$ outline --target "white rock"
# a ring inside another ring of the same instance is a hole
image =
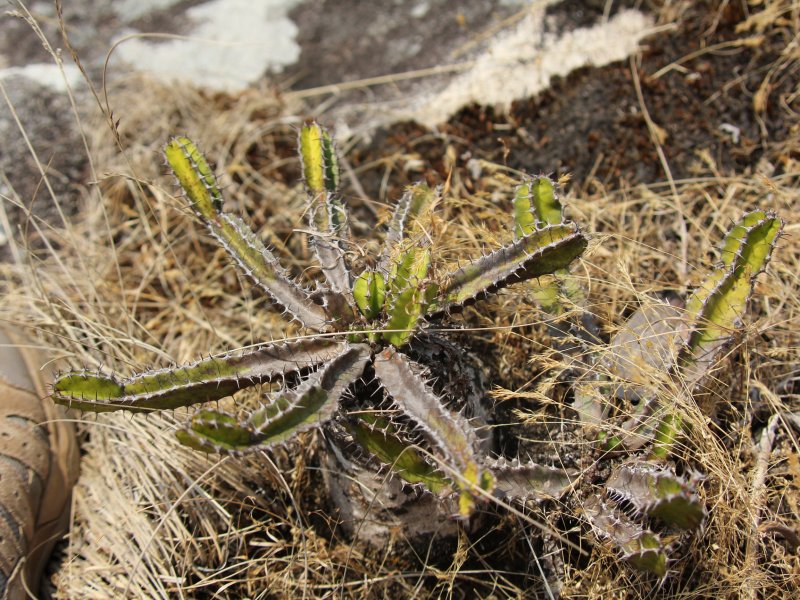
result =
[[[40,84],[56,91],[63,92],[67,90],[67,86],[74,88],[81,82],[82,78],[80,71],[76,65],[69,63],[63,63],[63,73],[56,63],[32,63],[21,67],[9,67],[4,69],[0,69],[0,80],[4,80],[16,76],[21,76],[26,77]]]
[[[184,80],[201,86],[230,91],[241,89],[258,80],[264,73],[296,62],[300,54],[300,48],[296,41],[297,27],[288,17],[288,13],[301,0],[263,0],[256,2],[245,0],[214,0],[189,8],[186,12],[187,18],[198,25],[185,37],[155,40],[146,36],[127,39],[120,44],[116,52],[118,57],[138,69],[168,80]]]

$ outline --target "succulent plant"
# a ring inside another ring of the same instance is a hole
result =
[[[599,540],[611,542],[629,564],[662,577],[666,574],[670,544],[647,526],[648,521],[661,522],[673,530],[692,531],[700,526],[707,513],[696,489],[702,475],[677,476],[670,455],[683,430],[684,416],[672,407],[681,403],[665,402],[664,389],[674,390],[686,402],[693,402],[701,384],[738,331],[757,276],[765,269],[782,230],[782,221],[774,214],[759,209],[745,214],[729,231],[722,244],[719,264],[682,306],[659,301],[641,306],[604,348],[598,338],[599,327],[593,315],[584,309],[586,294],[567,271],[556,272],[552,280],[531,283],[533,294],[544,311],[557,317],[577,308],[580,317],[559,320],[547,327],[559,352],[569,355],[574,386],[574,408],[587,433],[595,433],[606,458],[630,455],[612,467],[598,494],[582,499],[582,514]],[[518,186],[515,196],[515,234],[524,235],[538,227],[564,219],[553,181],[540,176]],[[625,420],[617,424],[610,410],[619,403],[626,405]],[[648,453],[632,454],[649,446]]]
[[[681,532],[698,529],[707,513],[698,491],[699,474],[679,475],[671,454],[685,427],[679,407],[696,400],[694,394],[738,330],[757,275],[764,270],[783,227],[779,217],[764,211],[751,211],[732,227],[723,244],[720,264],[682,306],[657,301],[637,309],[605,348],[600,345],[597,319],[585,310],[586,294],[567,269],[588,244],[578,227],[565,219],[554,182],[543,176],[526,179],[515,192],[513,242],[453,270],[443,269],[434,252],[428,224],[441,192],[422,183],[408,188],[393,210],[380,254],[357,274],[351,260],[348,215],[340,195],[338,162],[331,136],[314,122],[300,128],[299,148],[309,206],[310,240],[325,280],[311,289],[291,278],[270,249],[239,217],[224,211],[222,194],[208,162],[189,138],[175,137],[166,146],[166,157],[194,212],[239,267],[286,315],[311,334],[199,360],[193,364],[124,376],[86,371],[72,371],[59,376],[53,386],[54,401],[83,410],[139,412],[170,409],[215,401],[260,384],[271,384],[259,408],[235,414],[201,407],[176,435],[181,443],[201,451],[236,454],[283,445],[301,432],[322,426],[338,443],[330,448],[338,461],[355,469],[345,477],[358,488],[381,488],[387,481],[374,473],[382,468],[407,487],[421,490],[460,517],[470,516],[481,497],[520,501],[557,498],[573,488],[583,518],[600,543],[611,543],[629,564],[663,578],[666,573],[671,545]],[[506,287],[527,280],[543,310],[557,317],[548,326],[555,349],[571,358],[575,410],[589,440],[596,443],[605,474],[598,486],[576,485],[576,471],[491,456],[482,427],[481,384],[466,392],[434,385],[432,372],[457,371],[467,352],[435,332],[448,317]],[[413,508],[387,502],[382,505],[426,522],[427,504]],[[683,396],[678,403],[664,403],[664,386]],[[371,469],[369,482],[354,472],[359,459]],[[610,409],[619,403],[629,406],[621,417]],[[348,496],[343,485],[336,490],[331,495]],[[579,308],[579,320],[564,309]]]
[[[354,275],[346,249],[349,242],[347,213],[339,193],[338,161],[331,136],[318,124],[310,123],[300,129],[299,144],[304,180],[308,195],[311,242],[325,280],[312,290],[292,279],[274,254],[238,216],[224,211],[221,191],[206,159],[188,138],[176,137],[166,145],[166,158],[194,212],[239,267],[285,314],[313,333],[303,338],[261,345],[257,349],[207,358],[188,365],[142,372],[129,376],[83,371],[72,371],[57,378],[52,391],[55,402],[88,411],[143,411],[162,410],[215,401],[257,384],[281,383],[281,391],[267,395],[261,407],[242,416],[207,408],[196,410],[187,426],[176,433],[181,443],[200,450],[234,454],[276,446],[311,428],[329,426],[335,436],[345,431],[362,451],[408,483],[419,485],[440,496],[456,496],[460,516],[469,516],[477,499],[492,493],[516,497],[556,494],[569,484],[564,472],[533,465],[489,460],[479,447],[479,433],[467,417],[451,407],[459,403],[436,393],[423,367],[407,353],[412,343],[424,345],[436,323],[509,285],[566,269],[585,249],[587,241],[576,225],[562,219],[533,223],[516,232],[515,241],[449,272],[439,273],[426,225],[440,192],[422,183],[409,188],[395,207],[377,265]],[[362,396],[376,395],[369,380],[374,376],[383,391],[376,402]]]
[[[659,301],[644,305],[635,311],[611,341],[596,366],[593,386],[600,388],[600,395],[584,383],[575,390],[575,408],[588,431],[599,431],[598,439],[606,451],[627,455],[650,446],[647,454],[631,456],[615,467],[605,484],[603,494],[584,503],[584,515],[599,538],[609,540],[618,547],[623,557],[638,568],[662,576],[666,574],[669,544],[643,524],[642,517],[653,518],[675,529],[694,530],[703,522],[706,510],[696,490],[700,475],[694,474],[689,478],[677,476],[669,457],[683,431],[684,415],[675,407],[688,406],[702,396],[703,382],[741,328],[743,316],[757,276],[764,271],[782,230],[782,220],[772,213],[756,210],[746,214],[731,227],[722,244],[719,264],[687,300],[685,307]],[[619,424],[608,411],[616,402],[627,405],[625,420]]]

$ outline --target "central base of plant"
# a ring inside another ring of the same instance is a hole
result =
[[[458,514],[457,497],[443,500],[431,493],[409,485],[388,471],[381,473],[369,464],[363,466],[359,461],[347,459],[335,441],[329,441],[323,472],[331,502],[338,510],[337,521],[345,535],[357,545],[380,551],[392,550],[393,554],[414,555],[428,563],[428,557],[450,556],[458,541],[459,522],[452,516]]]
[[[432,493],[422,484],[409,484],[393,469],[376,461],[342,428],[335,425],[328,429],[327,441],[328,453],[323,460],[325,481],[331,501],[338,511],[338,522],[347,537],[357,544],[379,551],[392,550],[394,555],[412,555],[428,564],[436,556],[451,556],[457,544],[459,531],[465,524],[459,517],[458,494],[446,495]],[[454,342],[434,334],[423,334],[415,337],[407,349],[412,358],[429,367],[425,376],[450,409],[465,415],[477,429],[482,455],[489,455],[492,439],[487,423],[486,375],[475,357]],[[383,392],[376,386],[368,385],[358,390],[352,410],[359,411],[359,397],[371,398],[364,406],[375,406],[374,396]]]

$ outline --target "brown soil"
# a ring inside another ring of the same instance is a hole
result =
[[[595,184],[616,188],[668,179],[636,93],[631,62],[621,62],[601,68],[585,68],[553,81],[551,89],[536,97],[516,102],[507,113],[478,105],[465,108],[435,133],[409,121],[382,130],[352,155],[357,165],[380,161],[379,167],[361,172],[361,183],[368,194],[377,197],[384,174],[385,158],[394,152],[424,159],[444,179],[448,171],[442,160],[451,145],[468,187],[471,179],[465,164],[471,157],[496,162],[529,173],[571,174],[578,189]],[[635,70],[641,83],[643,102],[652,121],[665,132],[661,148],[674,180],[731,173],[748,174],[761,167],[772,175],[781,173],[788,156],[771,155],[765,143],[779,144],[793,136],[792,124],[779,115],[786,107],[797,112],[800,102],[792,93],[796,82],[791,69],[772,78],[765,110],[755,111],[752,100],[769,68],[791,40],[791,30],[775,29],[757,45],[737,45],[743,36],[734,29],[745,17],[741,3],[728,3],[724,9],[714,10],[705,2],[696,2],[682,18],[678,30],[648,38]],[[655,78],[658,71],[693,53],[728,42],[732,45],[718,51],[706,52]],[[396,169],[391,182],[400,187],[412,182],[417,175]],[[729,131],[728,124],[739,129],[738,141]]]

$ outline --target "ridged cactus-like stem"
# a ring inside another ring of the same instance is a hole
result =
[[[451,471],[460,478],[459,485],[463,490],[459,504],[462,515],[469,515],[474,505],[473,496],[477,495],[475,488],[489,492],[493,487],[493,477],[476,461],[477,449],[477,438],[472,427],[464,417],[447,410],[441,401],[413,369],[411,360],[391,349],[387,349],[374,359],[375,372],[389,394],[402,412],[420,427],[435,449],[445,471]]]
[[[371,270],[365,270],[355,281],[353,285],[353,295],[357,306],[366,319],[371,320],[378,318],[383,310],[386,294],[386,281],[383,273]]]
[[[430,264],[430,252],[427,247],[410,249],[399,264],[388,288],[385,301],[388,319],[382,336],[389,343],[397,347],[402,347],[408,342],[425,308],[426,302],[426,290],[424,285]]]
[[[412,485],[420,484],[435,495],[452,489],[453,485],[452,481],[416,447],[398,432],[398,428],[386,419],[369,413],[361,413],[351,417],[344,422],[344,427],[354,438],[357,443],[371,456],[376,458],[381,465],[386,465],[390,471]]]
[[[86,372],[71,372],[58,377],[53,384],[52,397],[58,403],[78,409],[99,412],[124,410],[136,412],[171,409],[221,399],[240,389],[286,377],[330,360],[341,351],[343,342],[322,338],[269,345],[253,352],[212,357],[187,365],[144,372],[129,378]]]
[[[330,133],[312,121],[301,128],[299,136],[299,147],[304,178],[309,198],[309,223],[314,234],[310,239],[327,282],[335,292],[349,296],[350,282],[351,278],[346,255],[340,243],[348,238],[347,212],[338,195],[340,177],[338,160]]]
[[[395,207],[390,220],[377,270],[386,274],[388,279],[393,278],[393,273],[405,253],[419,243],[425,236],[425,224],[439,199],[439,189],[430,188],[426,183],[420,183],[408,188]],[[423,240],[426,245],[428,240]]]
[[[494,494],[501,498],[525,502],[531,500],[557,499],[563,496],[570,488],[578,475],[574,470],[556,467],[543,466],[532,462],[510,461],[503,459],[494,459],[486,462],[485,466],[491,471],[495,480]]]
[[[563,208],[556,193],[555,184],[549,177],[541,176],[525,181],[516,188],[514,203],[514,233],[517,240],[540,228],[563,223]]]
[[[687,301],[687,317],[693,321],[693,329],[680,362],[683,367],[693,372],[693,379],[697,380],[714,359],[718,350],[730,340],[741,324],[741,319],[753,290],[755,279],[766,267],[782,230],[783,222],[773,213],[757,210],[747,214],[731,228],[721,246],[721,263]]]
[[[428,309],[428,315],[432,318],[448,312],[455,312],[468,305],[485,298],[489,295],[512,284],[550,274],[566,267],[584,251],[588,242],[575,224],[549,226],[535,231],[457,270],[445,277],[438,296]]]
[[[285,442],[299,433],[318,426],[329,420],[337,409],[341,397],[353,382],[360,377],[370,354],[367,345],[352,345],[311,375],[296,389],[282,394],[261,409],[252,413],[246,421],[240,422],[230,415],[210,410],[200,411],[193,417],[190,428],[178,432],[178,438],[184,444],[200,450],[219,452],[238,452],[262,449]]]
[[[314,194],[337,193],[340,179],[338,160],[332,138],[326,130],[313,121],[302,126],[299,135],[299,146],[305,184],[310,192]],[[332,229],[330,223],[319,222],[320,228],[326,230]]]
[[[585,502],[583,509],[584,514],[598,538],[611,542],[621,554],[622,558],[640,570],[652,573],[660,577],[665,577],[667,570],[667,556],[665,546],[658,535],[641,524],[635,521],[618,508],[615,502],[611,500],[605,500],[599,497],[593,497]]]
[[[237,217],[222,211],[222,199],[216,180],[205,159],[192,141],[184,137],[176,137],[169,142],[165,150],[168,162],[193,208],[212,234],[232,257],[241,269],[277,304],[310,329],[321,331],[329,329],[332,319],[321,306],[314,303],[309,292],[290,279],[275,257],[245,223]]]
[[[670,525],[689,530],[697,528],[705,517],[705,507],[695,491],[693,482],[689,482],[677,476],[666,468],[642,462],[634,462],[618,466],[612,473],[606,483],[607,494],[618,502],[626,502],[640,513],[658,518]]]

